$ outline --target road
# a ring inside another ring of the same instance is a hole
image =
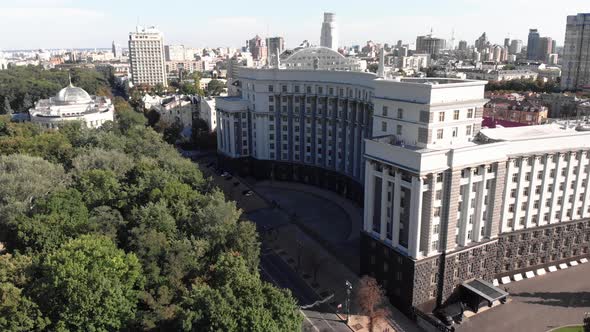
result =
[[[289,289],[297,300],[300,306],[309,305],[321,299],[302,279],[295,271],[274,252],[264,247],[261,254],[260,269],[262,279],[271,283],[279,287]],[[335,332],[351,332],[350,328],[334,313],[331,310],[328,305],[320,304],[316,306],[302,311],[305,317],[304,324],[304,331]]]
[[[260,234],[272,228],[280,227],[289,223],[289,218],[284,212],[270,207],[256,194],[250,198],[239,193],[250,188],[241,183],[237,186],[233,185],[239,178],[234,178],[229,181],[215,173],[212,167],[206,168],[206,164],[211,162],[211,158],[202,158],[199,165],[204,174],[212,177],[213,181],[233,199],[237,201],[238,205],[249,219],[255,223]],[[309,286],[305,282],[285,261],[263,243],[260,260],[260,273],[262,279],[273,284],[278,287],[289,289],[298,302],[300,306],[312,304],[320,299],[319,295]],[[303,330],[319,332],[351,332],[351,330],[333,311],[327,304],[321,304],[308,309],[301,310],[304,315]]]

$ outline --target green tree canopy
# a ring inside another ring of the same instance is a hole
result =
[[[111,240],[105,237],[85,236],[71,240],[45,258],[40,265],[40,278],[34,286],[36,300],[51,319],[52,330],[83,331],[110,331],[122,329],[134,318],[138,299],[143,286],[143,280],[140,263],[133,253],[128,254],[117,248]]]

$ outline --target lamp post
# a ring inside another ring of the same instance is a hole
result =
[[[347,279],[345,283],[346,291],[346,324],[350,323],[349,322],[350,310],[350,296],[352,289],[352,285]]]

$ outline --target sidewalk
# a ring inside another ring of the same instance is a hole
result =
[[[345,280],[350,281],[353,285],[353,293],[351,297],[351,314],[358,313],[358,307],[354,299],[354,288],[358,283],[358,276],[352,272],[326,251],[316,242],[301,231],[294,225],[290,224],[277,230],[277,234],[268,242],[272,247],[294,270],[298,271],[303,278],[323,299],[333,293],[335,298],[329,303],[334,309],[340,304],[344,305],[346,296],[345,289]],[[400,331],[415,332],[422,331],[413,322],[395,308],[390,306],[392,317],[386,322],[381,322],[376,326],[375,331]],[[352,331],[368,332],[366,317],[354,315],[348,323]],[[313,279],[314,265],[318,267],[317,274],[317,283]]]

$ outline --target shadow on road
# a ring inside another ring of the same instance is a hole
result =
[[[524,302],[528,303],[552,306],[571,307],[590,307],[590,292],[540,292],[528,293],[525,292],[521,293],[514,293],[510,296],[530,298],[532,299]]]

